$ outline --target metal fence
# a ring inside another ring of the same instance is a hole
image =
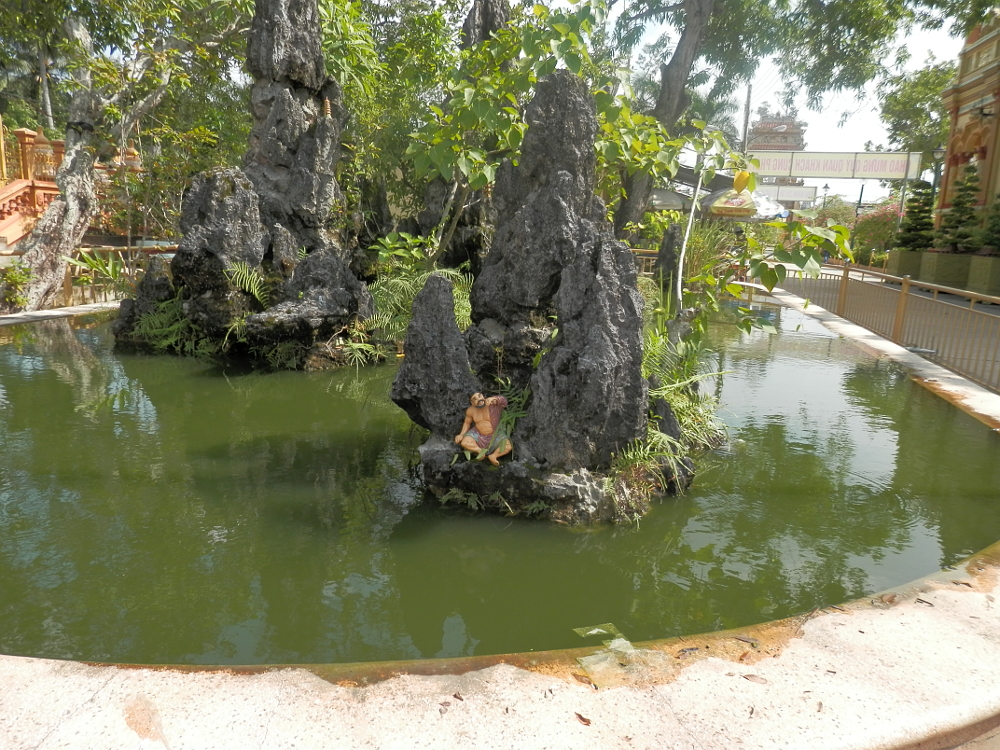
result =
[[[885,337],[995,391],[1000,392],[1000,297],[993,297],[849,266],[834,269],[824,268],[819,278],[813,279],[790,274],[783,284],[782,288]]]

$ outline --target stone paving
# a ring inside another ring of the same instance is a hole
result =
[[[6,326],[43,320],[70,317],[109,310],[117,309],[120,303],[116,301],[111,302],[104,302],[68,307],[4,315],[0,315],[0,326]]]

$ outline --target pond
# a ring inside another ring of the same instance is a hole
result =
[[[632,641],[702,632],[771,620],[880,591],[934,571],[1000,539],[998,435],[911,382],[897,366],[870,357],[797,312],[768,308],[780,333],[745,335],[718,325],[708,365],[726,374],[703,381],[702,389],[718,392],[732,444],[702,458],[694,487],[682,498],[667,498],[637,525],[576,529],[518,518],[478,517],[422,496],[410,464],[420,437],[386,397],[395,367],[320,373],[243,374],[184,358],[115,355],[107,323],[62,320],[0,329],[0,653],[136,663],[233,664],[344,662],[477,655],[589,645],[573,629],[610,622]]]

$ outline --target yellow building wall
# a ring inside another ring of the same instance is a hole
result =
[[[1000,149],[998,145],[998,130],[1000,87],[1000,17],[976,29],[969,36],[960,54],[958,75],[950,87],[943,92],[944,101],[951,114],[951,125],[938,197],[938,212],[949,207],[954,191],[953,183],[962,173],[967,163],[974,159],[978,165],[981,184],[979,206],[986,205],[1000,190]]]

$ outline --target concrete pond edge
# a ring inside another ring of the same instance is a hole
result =
[[[559,651],[455,659],[359,664],[229,667],[116,665],[0,655],[0,749],[61,748],[279,749],[290,748],[663,748],[699,750],[762,748],[861,750],[946,750],[1000,728],[1000,541],[957,566],[872,597],[742,629],[637,643],[611,638],[602,646]],[[992,427],[1000,427],[1000,397],[864,329],[777,289],[774,298],[819,320],[833,332],[907,368],[916,380]]]

